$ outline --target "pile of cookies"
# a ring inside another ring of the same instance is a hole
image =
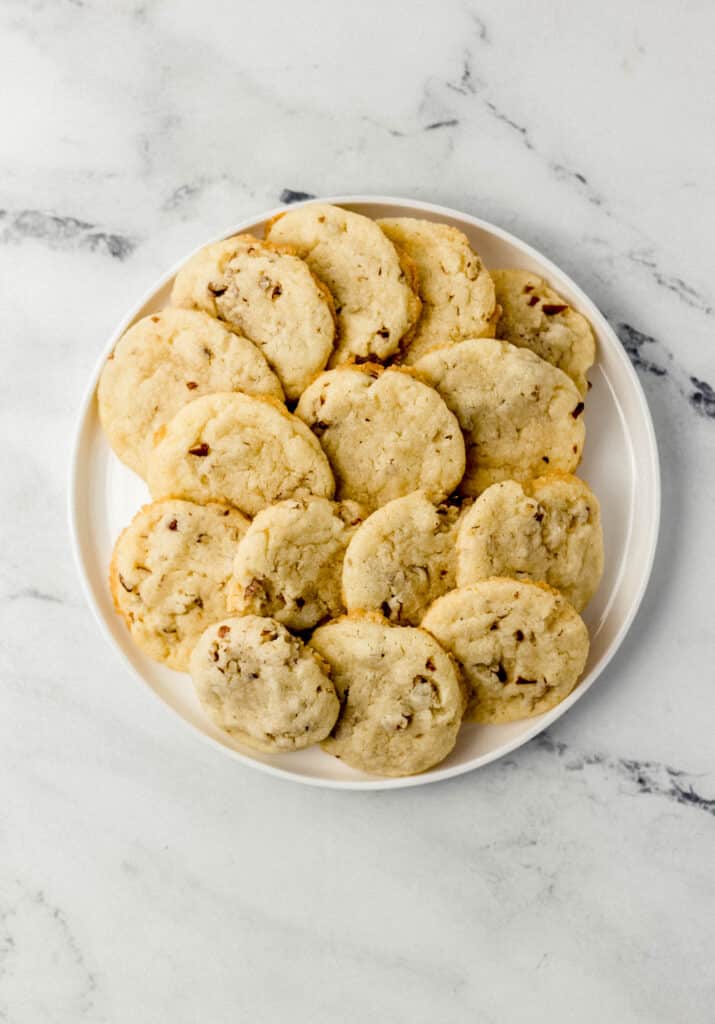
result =
[[[109,575],[115,606],[144,653],[178,671],[190,671],[202,707],[219,727],[245,746],[268,752],[299,750],[314,742],[359,770],[396,777],[427,770],[450,754],[463,719],[492,724],[530,717],[552,708],[573,690],[586,663],[590,638],[580,614],[599,584],[604,564],[599,502],[585,483],[574,475],[585,441],[584,402],[596,347],[589,323],[538,277],[520,269],[488,271],[464,234],[445,223],[407,218],[376,221],[349,210],[317,203],[291,209],[266,225],[264,240],[242,234],[208,246],[192,257],[175,278],[170,306],[135,323],[121,338],[102,371],[97,393],[101,421],[116,455],[147,481],[153,501],[141,509],[116,542]]]

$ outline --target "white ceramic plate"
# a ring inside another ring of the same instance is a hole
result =
[[[431,204],[387,197],[346,196],[326,199],[372,217],[414,216],[451,223],[466,233],[488,267],[518,267],[537,272],[591,321],[598,340],[597,362],[589,375],[593,386],[586,403],[587,440],[584,459],[578,471],[590,484],[601,501],[606,553],[605,572],[600,589],[584,615],[592,639],[585,675],[573,693],[553,711],[534,719],[505,725],[466,724],[450,757],[430,772],[402,779],[386,779],[360,774],[316,747],[302,752],[270,756],[238,748],[203,715],[189,677],[154,664],[133,645],[126,629],[113,610],[106,578],[113,542],[140,505],[150,499],[145,484],[113,455],[100,428],[94,394],[100,369],[118,339],[132,322],[165,306],[177,268],[164,275],[115,330],[102,351],[82,405],[73,454],[70,493],[70,523],[76,557],[88,600],[100,627],[131,673],[186,723],[228,755],[252,767],[304,783],[348,789],[378,789],[418,785],[451,777],[486,764],[522,745],[567,711],[597,679],[621,644],[641,602],[652,567],[659,525],[660,485],[656,440],[645,397],[626,353],[598,309],[567,276],[537,251],[503,230],[471,216]],[[244,231],[262,236],[264,223],[280,210],[274,210],[230,227],[221,237]]]

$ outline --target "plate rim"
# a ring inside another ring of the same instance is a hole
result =
[[[443,205],[404,197],[364,194],[347,194],[312,198],[278,206],[244,219],[197,246],[161,275],[121,319],[98,355],[80,403],[72,434],[67,507],[72,554],[84,596],[102,635],[133,678],[193,734],[224,754],[255,770],[300,784],[345,791],[397,789],[430,784],[457,777],[485,766],[511,753],[544,731],[581,699],[606,669],[624,641],[642,604],[652,573],[659,538],[662,500],[659,452],[652,416],[643,388],[634,367],[616,333],[594,302],[570,276],[536,248],[505,229],[481,218]],[[650,535],[644,566],[638,588],[627,613],[596,667],[582,680],[567,698],[550,711],[534,720],[533,725],[520,735],[495,749],[461,764],[416,775],[397,778],[377,777],[370,779],[341,780],[298,774],[288,769],[256,760],[236,749],[224,745],[176,712],[133,665],[113,636],[95,597],[83,559],[78,520],[80,477],[79,458],[83,435],[103,364],[119,338],[153,296],[165,286],[192,255],[204,246],[267,221],[281,212],[318,202],[336,205],[384,204],[434,214],[465,222],[496,237],[524,253],[557,277],[564,277],[599,329],[612,343],[612,347],[633,387],[646,434],[649,462],[647,469],[653,483],[653,501],[649,523]]]

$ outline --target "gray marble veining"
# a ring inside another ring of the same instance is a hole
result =
[[[0,308],[2,315],[3,546],[0,552],[0,743],[3,785],[0,843],[0,1020],[20,1024],[231,1021],[400,1022],[590,1022],[708,1024],[712,1019],[715,801],[712,579],[715,493],[715,364],[712,262],[714,69],[707,44],[715,28],[715,10],[708,4],[481,3],[399,4],[391,0],[346,6],[318,0],[310,5],[77,0],[9,0],[0,7],[0,89],[4,111],[0,167]],[[648,394],[659,440],[664,484],[663,530],[652,583],[627,642],[596,687],[547,734],[487,769],[447,784],[402,792],[345,795],[293,786],[244,770],[197,741],[127,678],[93,625],[71,562],[65,519],[67,464],[77,406],[104,337],[147,285],[193,246],[244,216],[314,195],[352,192],[407,195],[461,208],[502,225],[546,252],[584,287],[615,326]]]

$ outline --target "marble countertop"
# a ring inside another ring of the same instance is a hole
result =
[[[98,0],[9,0],[1,6],[0,281],[2,320],[3,545],[0,554],[0,754],[3,810],[0,835],[0,1019],[17,1024],[89,1022],[391,1022],[711,1022],[713,993],[715,800],[713,630],[715,367],[712,256],[715,68],[706,44],[715,29],[715,10],[705,3],[443,3],[364,3],[102,2]],[[652,583],[628,640],[597,685],[550,732],[501,762],[446,784],[386,793],[343,794],[297,786],[247,770],[201,742],[129,679],[96,630],[71,561],[65,512],[68,459],[76,410],[98,352],[120,316],[167,266],[226,225],[302,193],[400,194],[454,206],[504,226],[548,254],[584,287],[618,330],[647,391],[659,441],[664,485],[663,527]]]

